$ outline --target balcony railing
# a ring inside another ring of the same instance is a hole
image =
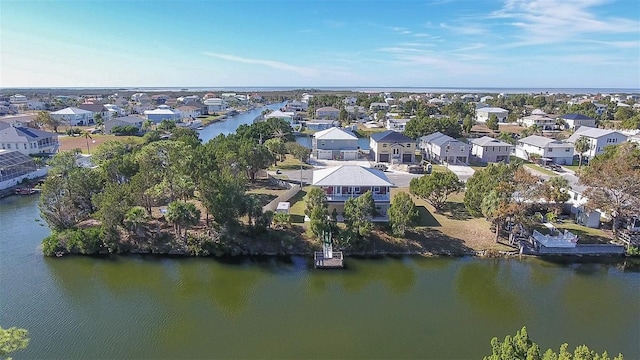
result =
[[[356,198],[362,195],[364,195],[359,193],[357,194],[327,194],[327,200],[330,201],[345,201],[351,198]],[[375,194],[374,192],[373,197],[374,201],[390,201],[390,197],[389,193],[383,194]]]

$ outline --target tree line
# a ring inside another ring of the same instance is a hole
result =
[[[147,239],[152,242],[187,247],[190,252],[201,253],[204,245],[207,253],[225,251],[239,233],[264,233],[271,222],[272,212],[262,213],[262,206],[255,196],[246,193],[247,186],[257,178],[257,174],[288,153],[306,161],[310,150],[294,142],[289,142],[291,129],[287,122],[279,119],[270,120],[243,127],[236,134],[220,135],[204,144],[200,142],[197,131],[183,128],[169,129],[170,139],[162,140],[153,132],[146,133],[143,145],[131,145],[116,141],[106,141],[95,150],[92,158],[95,168],[77,166],[75,155],[69,152],[59,153],[50,160],[49,175],[43,185],[39,204],[40,214],[54,232],[42,242],[45,255],[70,252],[87,254],[100,253],[126,252],[143,246],[137,242]],[[167,210],[162,216],[173,228],[173,236],[161,230],[162,226],[150,215],[160,207]],[[201,222],[202,215],[205,223],[197,232],[189,233],[190,229]]]

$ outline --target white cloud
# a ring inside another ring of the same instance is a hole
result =
[[[215,53],[207,52],[203,52],[203,54],[208,56],[225,60],[232,62],[248,64],[253,64],[266,66],[275,69],[288,71],[297,73],[303,76],[311,77],[317,74],[316,70],[310,68],[297,66],[278,61],[258,59],[240,57],[235,55]]]
[[[446,23],[440,23],[440,27],[444,29],[449,30],[453,32],[465,35],[479,35],[487,33],[487,29],[477,26],[453,26]]]

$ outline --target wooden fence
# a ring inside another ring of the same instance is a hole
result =
[[[283,180],[277,179],[269,176],[269,181],[273,184],[286,188],[287,190],[276,198],[263,207],[263,212],[270,211],[276,211],[277,207],[280,202],[285,202],[289,200],[293,197],[301,190],[299,185],[290,183]]]

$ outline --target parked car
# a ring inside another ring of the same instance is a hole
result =
[[[387,171],[388,168],[387,165],[381,163],[377,163],[373,165],[372,168],[383,171]]]
[[[408,167],[408,171],[409,173],[418,174],[423,174],[425,171],[423,166],[419,165],[411,165],[409,166]]]

